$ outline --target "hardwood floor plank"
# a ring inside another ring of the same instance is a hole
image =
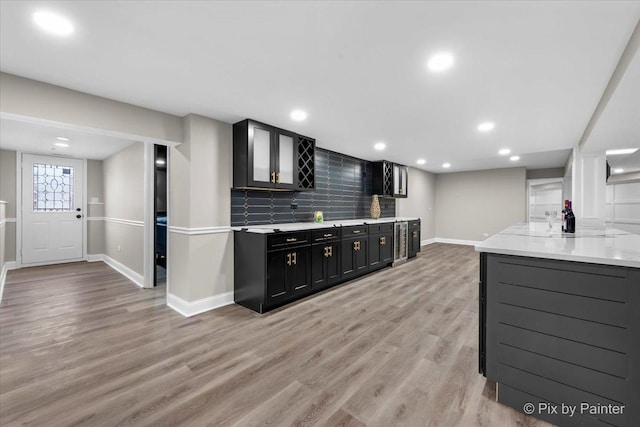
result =
[[[472,247],[437,244],[426,246],[414,261],[371,274],[261,316],[235,304],[186,319],[166,306],[166,288],[141,289],[101,262],[66,264],[9,271],[0,308],[0,426],[103,426],[124,425],[147,426],[282,426],[305,425],[342,426],[471,426],[548,425],[495,402],[494,386],[477,373],[477,295],[478,257]]]

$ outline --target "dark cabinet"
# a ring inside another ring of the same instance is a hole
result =
[[[341,277],[340,264],[340,246],[339,241],[334,241],[315,244],[312,247],[312,290],[322,290],[340,282]]]
[[[281,302],[294,298],[298,295],[307,293],[311,290],[310,281],[310,248],[307,246],[293,249],[272,251],[267,254],[267,262],[266,301],[268,305],[275,305]]]
[[[281,129],[251,120],[244,120],[233,125],[233,164],[234,188],[278,189],[285,190],[307,190],[315,188],[315,140]]]
[[[312,231],[312,236],[311,238],[313,243],[311,256],[312,260],[312,279],[311,281],[313,290],[321,290],[331,286],[340,282],[341,278],[340,263],[340,228],[335,227],[331,228],[321,229]]]
[[[234,301],[238,304],[260,313],[265,312],[310,294],[387,266],[393,262],[394,240],[394,222],[338,227],[331,227],[302,231],[259,233],[243,230],[234,232]],[[419,251],[419,220],[407,224],[417,230],[416,247]]]
[[[372,271],[389,265],[393,260],[393,222],[381,224],[369,225],[369,247],[368,256],[369,270]]]
[[[306,231],[302,232],[279,233],[267,234],[249,233],[244,231],[234,233],[234,298],[235,302],[258,312],[262,313],[311,292],[311,250],[310,233]]]
[[[368,271],[368,225],[358,225],[356,226],[342,227],[341,261],[342,279],[347,280],[358,276],[364,274]]]
[[[408,170],[407,166],[402,165],[386,161],[380,161],[372,163],[372,171],[373,175],[372,184],[372,193],[385,197],[406,198],[408,193]]]
[[[420,220],[409,221],[408,236],[408,257],[411,258],[416,256],[421,249],[420,226]]]

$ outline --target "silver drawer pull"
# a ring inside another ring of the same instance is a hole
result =
[[[308,285],[300,285],[302,286],[295,287],[294,290],[298,290],[303,288],[307,286]]]
[[[286,293],[286,291],[284,291],[279,293],[278,293],[271,296],[272,298],[280,296]]]

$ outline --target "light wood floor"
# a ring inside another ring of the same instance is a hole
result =
[[[9,271],[0,312],[0,425],[93,426],[133,425],[242,426],[267,425],[385,426],[540,426],[547,425],[495,402],[494,387],[478,374],[477,340],[478,336],[477,309],[478,256],[471,247],[437,244],[425,247],[416,260],[357,280],[261,317],[234,304],[187,320],[164,305],[166,289],[142,290],[102,263],[82,263]]]

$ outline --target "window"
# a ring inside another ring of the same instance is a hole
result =
[[[33,212],[69,212],[73,211],[73,177],[74,172],[73,167],[65,166],[42,164],[33,164]]]

